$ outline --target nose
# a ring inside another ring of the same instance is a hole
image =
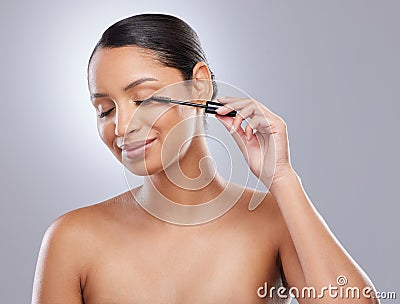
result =
[[[115,135],[119,137],[123,137],[127,134],[132,132],[138,129],[138,120],[136,117],[134,118],[136,111],[137,110],[135,106],[122,105],[116,107],[115,124]]]

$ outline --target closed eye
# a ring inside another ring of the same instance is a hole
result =
[[[132,100],[132,102],[133,102],[137,105],[145,105],[150,103],[151,101],[151,99],[146,99],[144,100]]]
[[[133,102],[137,105],[145,105],[151,103],[151,99],[148,99],[144,100],[132,100],[132,102]],[[98,116],[99,118],[103,118],[109,115],[115,108],[115,107],[112,108],[107,111],[103,112],[101,112]]]
[[[165,104],[171,102],[171,98],[167,97],[159,96],[153,96],[149,98],[144,100],[132,100],[135,104],[140,105],[140,104],[145,105],[149,104],[153,102],[161,103]]]
[[[109,115],[115,108],[115,107],[111,108],[110,110],[103,112],[101,112],[98,116],[99,118],[103,118]]]

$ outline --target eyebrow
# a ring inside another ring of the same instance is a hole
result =
[[[136,80],[125,86],[123,90],[126,91],[143,83],[149,81],[158,81],[157,79],[150,77],[144,77],[146,78],[141,78]],[[100,98],[109,97],[109,95],[105,93],[94,93],[89,97],[92,99],[96,98]]]

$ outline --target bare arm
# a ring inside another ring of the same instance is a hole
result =
[[[216,116],[231,133],[249,166],[251,170],[269,189],[275,198],[282,214],[285,224],[286,235],[282,236],[279,251],[281,261],[287,281],[290,285],[297,287],[304,285],[320,290],[325,287],[342,287],[337,282],[338,276],[345,276],[347,281],[344,285],[357,288],[361,291],[365,288],[373,289],[373,285],[367,276],[339,243],[313,205],[303,189],[300,179],[290,164],[289,144],[286,124],[282,118],[274,113],[263,104],[251,98],[222,97],[217,99],[225,106],[218,108]],[[370,304],[379,303],[379,301],[363,297],[359,299],[326,296],[317,300],[310,297],[297,299],[301,303],[353,303]],[[240,114],[233,117],[223,116],[233,109]],[[247,119],[245,129],[241,128],[242,122]],[[258,206],[249,206],[252,210]]]
[[[298,297],[299,303],[363,303],[367,304],[379,303],[379,301],[372,298],[375,290],[372,283],[365,273],[350,256],[337,240],[313,205],[302,187],[301,180],[297,174],[293,171],[271,187],[271,192],[274,196],[280,208],[287,227],[287,235],[281,239],[280,254],[283,268],[289,286],[295,286],[300,289],[305,286],[316,288],[316,295],[322,295],[321,291],[323,287],[329,288],[329,284],[337,288],[338,297],[331,297],[328,290],[324,291],[323,297],[318,298],[308,297]],[[351,293],[349,298],[339,296],[339,289],[342,285],[344,292],[347,287],[356,287],[360,292],[360,299],[352,298]],[[370,298],[364,297],[361,290],[368,287],[371,289]],[[337,281],[341,275],[343,280],[340,286]],[[347,283],[343,282],[345,276]]]
[[[84,257],[79,255],[82,250],[80,249],[82,244],[80,235],[79,226],[72,220],[70,215],[66,214],[58,218],[49,226],[44,235],[39,253],[35,274],[33,286],[32,304],[82,304],[81,283]]]

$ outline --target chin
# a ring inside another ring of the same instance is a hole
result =
[[[136,159],[134,160],[126,158],[123,158],[122,164],[133,174],[139,176],[150,176],[159,173],[163,171],[172,164],[176,162],[176,154],[172,153],[166,153],[164,157],[164,164],[161,157],[162,151],[157,149],[153,149],[156,147],[151,147],[153,148],[148,151],[143,158]]]
[[[156,162],[152,160],[150,160],[144,159],[144,160],[133,163],[125,162],[122,164],[133,174],[139,176],[149,176],[157,173],[162,171],[163,169],[161,162]]]

